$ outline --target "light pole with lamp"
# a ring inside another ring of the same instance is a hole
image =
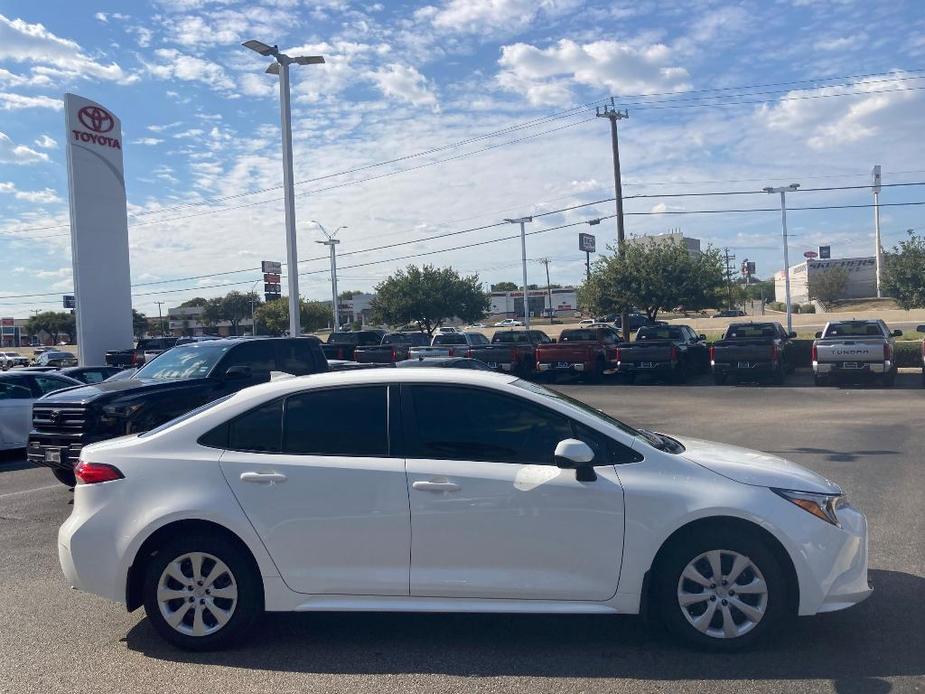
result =
[[[294,195],[289,70],[289,66],[294,63],[300,65],[325,63],[323,56],[300,56],[292,57],[280,52],[276,45],[270,46],[257,40],[249,40],[241,44],[263,56],[272,57],[277,61],[267,66],[266,73],[278,75],[280,79],[280,98],[283,169],[287,250],[287,266],[289,301],[290,336],[297,337],[301,334],[298,277],[298,258],[296,232]]]
[[[510,223],[520,225],[520,232],[522,256],[523,286],[524,324],[528,330],[530,327],[530,320],[527,281],[527,262],[525,242],[525,223],[534,221],[532,216],[517,218],[505,218],[504,221]]]
[[[780,195],[780,202],[782,225],[782,234],[784,258],[785,294],[785,300],[787,324],[787,331],[792,333],[792,316],[789,267],[788,234],[787,230],[786,209],[786,192],[794,192],[799,188],[799,184],[794,183],[783,187],[765,187],[763,190],[767,193],[772,194],[776,193]]]
[[[333,233],[328,233],[323,225],[316,220],[310,220],[320,228],[326,239],[322,241],[315,241],[317,243],[328,246],[330,250],[331,276],[332,278],[332,310],[333,322],[332,332],[337,332],[339,321],[336,268],[336,245],[341,242],[336,238],[336,234],[342,229],[348,228],[344,225],[336,228]]]

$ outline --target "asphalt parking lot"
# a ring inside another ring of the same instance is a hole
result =
[[[925,691],[925,470],[924,392],[918,373],[902,373],[895,388],[812,388],[807,374],[798,374],[789,387],[687,385],[683,386],[562,385],[563,390],[638,426],[757,448],[788,457],[839,482],[869,518],[872,598],[848,611],[802,619],[757,651],[727,656],[685,650],[638,617],[349,614],[266,615],[248,645],[230,652],[192,654],[174,650],[159,639],[140,611],[128,615],[119,605],[68,590],[58,566],[55,542],[56,529],[68,513],[71,494],[45,471],[8,456],[0,463],[0,691],[6,692],[212,692],[625,692],[742,692],[819,691],[854,692]]]

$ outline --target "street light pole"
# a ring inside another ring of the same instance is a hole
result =
[[[255,306],[256,294],[254,290],[258,283],[262,282],[262,279],[257,279],[252,285],[250,289],[251,300],[252,316],[252,336],[256,336],[256,329]]]
[[[165,332],[162,314],[161,310],[161,306],[167,302],[157,301],[155,302],[158,306],[159,318],[159,323],[161,331],[161,335],[165,337]]]
[[[875,264],[876,294],[877,298],[882,298],[881,285],[882,251],[880,223],[879,195],[881,188],[881,166],[877,165],[873,167],[872,175],[873,179],[872,184],[874,207],[875,241]]]
[[[266,73],[278,75],[280,80],[280,111],[282,138],[282,148],[287,258],[287,268],[289,299],[290,336],[297,337],[301,334],[298,276],[298,262],[294,194],[289,71],[289,65],[294,63],[302,65],[324,63],[323,56],[301,56],[291,57],[279,51],[277,45],[271,46],[255,40],[248,40],[242,45],[264,56],[273,56],[276,61],[267,68]]]
[[[327,239],[323,241],[315,241],[317,243],[328,246],[330,250],[331,278],[332,278],[332,315],[333,319],[332,328],[332,332],[337,332],[339,321],[336,264],[336,246],[341,241],[335,238],[337,233],[342,229],[348,228],[345,226],[338,226],[333,233],[329,234],[321,223],[316,220],[310,220],[319,227]]]
[[[788,236],[786,214],[786,193],[796,191],[800,185],[795,183],[785,187],[765,187],[764,191],[770,194],[776,193],[780,195],[780,206],[781,210],[785,284],[785,297],[787,328],[788,333],[792,331],[792,316],[789,264]]]
[[[520,225],[521,248],[522,254],[523,290],[524,320],[524,325],[528,330],[530,327],[529,304],[528,298],[527,277],[527,262],[525,240],[525,223],[534,221],[532,215],[520,218],[504,218],[506,222]]]

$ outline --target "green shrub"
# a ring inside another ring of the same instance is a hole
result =
[[[775,301],[773,302],[769,302],[768,307],[772,310],[781,312],[785,312],[786,309],[784,303]]]
[[[917,341],[903,341],[896,343],[894,353],[895,359],[898,367],[922,367],[922,358],[921,343]]]
[[[813,314],[817,312],[814,304],[810,303],[800,305],[800,313],[809,313]]]

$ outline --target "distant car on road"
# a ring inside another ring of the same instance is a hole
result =
[[[522,321],[515,319],[504,319],[493,324],[493,327],[523,327],[524,323]]]
[[[812,361],[815,384],[819,386],[826,385],[835,380],[847,378],[879,378],[884,386],[893,386],[898,369],[894,356],[895,348],[895,338],[903,335],[901,330],[890,330],[883,320],[830,321],[822,331],[816,333],[816,339],[812,346]]]
[[[40,372],[26,372],[19,370],[0,374],[0,450],[17,449],[25,448],[31,427],[33,402],[44,395],[65,388],[84,385],[77,380],[57,374],[48,374]]]
[[[792,341],[796,336],[795,332],[788,333],[779,322],[753,322],[751,323],[731,323],[726,329],[721,339],[710,347],[710,361],[714,382],[719,385],[725,383],[727,378],[742,379],[769,378],[776,383],[782,383],[787,375],[793,372],[796,366],[796,358]]]
[[[69,352],[53,351],[46,351],[39,355],[36,364],[38,366],[45,366],[59,368],[77,366],[78,362],[76,356]]]
[[[687,325],[666,325],[664,326],[643,326],[637,331],[635,341],[618,344],[617,371],[630,381],[641,375],[664,379],[676,383],[683,383],[690,377],[706,371],[708,367],[708,355],[705,335],[698,335]]]
[[[736,309],[720,310],[714,314],[713,314],[712,318],[720,318],[739,317],[743,317],[747,315],[743,310]]]
[[[7,351],[3,352],[0,352],[0,370],[5,371],[15,367],[24,367],[29,366],[30,362],[26,356],[14,351]]]

